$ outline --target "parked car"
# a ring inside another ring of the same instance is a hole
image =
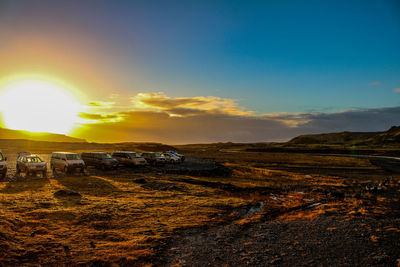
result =
[[[3,156],[1,149],[0,151],[0,173],[2,178],[5,178],[7,173],[7,162],[6,164],[7,158]]]
[[[131,151],[117,151],[112,153],[112,157],[118,160],[119,163],[128,166],[140,166],[145,165],[148,163],[147,162],[139,153]]]
[[[174,151],[167,151],[162,153],[168,153],[173,155],[179,158],[180,158],[181,162],[184,162],[185,158],[185,156]]]
[[[100,168],[104,170],[109,169],[116,169],[118,166],[119,162],[108,153],[106,152],[84,152],[80,154],[82,159],[85,162],[86,166],[94,166]]]
[[[160,154],[167,159],[165,160],[169,163],[180,163],[182,159],[177,156],[171,153],[169,153],[165,152],[165,153]]]
[[[53,152],[51,158],[50,166],[54,174],[57,170],[62,170],[63,172],[68,173],[78,170],[79,172],[84,173],[86,167],[85,162],[81,159],[80,155],[76,153],[64,152]]]
[[[19,156],[17,160],[16,168],[16,172],[18,176],[20,173],[24,173],[29,176],[30,175],[36,176],[37,173],[41,173],[43,177],[47,177],[47,168],[46,164],[41,158],[36,155],[29,154],[29,152],[19,152],[18,154]]]
[[[154,165],[162,165],[167,163],[166,158],[162,156],[161,155],[161,154],[154,152],[143,152],[141,155],[149,164]]]

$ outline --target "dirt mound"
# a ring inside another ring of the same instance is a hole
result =
[[[73,190],[65,189],[61,189],[63,190],[58,190],[58,191],[54,193],[54,196],[58,198],[67,197],[79,197],[79,198],[83,196],[77,192]]]
[[[174,183],[156,182],[152,182],[154,183],[148,183],[141,186],[142,188],[146,189],[164,191],[181,191],[185,190],[185,187],[181,185],[178,185]]]

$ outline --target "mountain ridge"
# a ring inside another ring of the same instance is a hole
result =
[[[41,133],[33,133],[28,131],[18,130],[14,130],[0,127],[0,139],[11,140],[20,139],[36,141],[60,142],[77,142],[81,143],[88,142],[84,139],[72,137],[62,134],[49,133],[45,132]]]

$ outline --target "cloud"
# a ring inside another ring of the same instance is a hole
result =
[[[96,101],[92,101],[87,104],[88,107],[101,108],[112,108],[115,103],[115,102]]]
[[[383,84],[379,81],[374,81],[372,82],[371,82],[367,85],[372,86],[380,85]]]
[[[80,112],[78,116],[83,119],[88,120],[89,120],[94,123],[97,123],[111,121],[117,121],[122,120],[123,116],[120,116],[122,115],[117,113],[103,114],[92,113]]]
[[[400,93],[400,88],[396,88],[392,90],[395,91],[393,92]]]
[[[146,94],[138,94],[132,99],[134,104],[139,104],[140,109],[135,105],[131,109],[119,112],[109,113],[81,113],[82,118],[89,120],[93,123],[83,123],[73,136],[85,138],[92,141],[109,142],[132,141],[154,141],[173,144],[192,143],[201,143],[225,141],[242,142],[286,141],[298,135],[305,134],[347,131],[381,131],[389,128],[394,125],[400,125],[400,107],[349,110],[333,113],[310,112],[296,113],[278,113],[257,115],[251,112],[247,112],[238,106],[235,100],[212,97],[189,97],[173,98],[161,93]]]
[[[162,110],[172,115],[185,116],[196,114],[199,112],[229,114],[243,116],[247,116],[253,114],[253,111],[245,111],[243,107],[238,106],[237,100],[212,96],[180,97],[174,98],[166,96],[163,92],[157,93],[140,93],[131,99],[135,108],[145,110]]]

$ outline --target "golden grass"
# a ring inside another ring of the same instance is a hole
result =
[[[248,203],[244,199],[214,194],[215,189],[205,188],[195,185],[184,185],[190,193],[179,191],[161,191],[146,189],[128,179],[115,179],[103,177],[90,177],[65,177],[57,179],[39,179],[23,182],[11,182],[3,183],[0,196],[0,203],[1,209],[0,218],[14,218],[7,224],[3,223],[0,229],[0,234],[10,234],[12,238],[18,244],[8,243],[9,249],[24,249],[39,257],[36,261],[49,264],[72,259],[74,263],[83,263],[97,258],[112,262],[123,256],[130,260],[135,260],[146,255],[152,255],[151,245],[157,240],[168,237],[175,229],[205,224],[210,222],[210,215],[221,211],[221,207],[229,206],[234,207]],[[53,193],[63,188],[74,190],[82,194],[82,198],[54,198]],[[12,255],[0,255],[2,260],[11,264],[16,263]],[[149,182],[167,182],[163,178],[146,177]],[[68,254],[64,251],[61,244],[68,245],[69,249]],[[95,248],[91,247],[90,242],[94,243]]]
[[[225,165],[233,170],[232,177],[195,177],[180,175],[153,173],[127,173],[96,176],[70,176],[53,179],[33,179],[25,181],[0,183],[0,261],[7,265],[34,264],[51,265],[66,264],[74,265],[96,260],[118,263],[122,256],[127,266],[134,266],[142,258],[151,257],[154,253],[154,247],[174,235],[174,232],[184,227],[192,227],[236,219],[239,226],[265,219],[261,214],[240,217],[235,210],[243,206],[262,201],[265,207],[285,210],[323,201],[328,197],[316,192],[300,192],[306,187],[310,189],[326,187],[335,188],[342,188],[345,184],[346,179],[337,175],[325,175],[311,171],[308,175],[285,167],[302,166],[326,167],[350,170],[352,166],[367,171],[376,169],[366,161],[357,159],[283,154],[259,153],[216,153],[213,157],[226,161]],[[312,220],[326,212],[340,212],[347,216],[353,216],[357,213],[366,214],[381,214],[386,211],[381,206],[391,200],[383,196],[376,199],[378,205],[372,209],[363,206],[363,201],[352,198],[313,209],[296,211],[279,216],[276,220]],[[241,192],[237,193],[201,185],[185,183],[184,179],[223,183],[228,183],[242,188],[269,187],[278,190],[273,195]],[[79,192],[83,197],[54,197],[54,193],[61,189],[70,189]],[[139,177],[145,178],[148,182],[144,185],[135,183],[134,179]],[[173,184],[173,187],[162,190],[157,189],[159,184]],[[360,180],[375,180],[374,176],[359,176]],[[296,185],[301,189],[295,190]]]

